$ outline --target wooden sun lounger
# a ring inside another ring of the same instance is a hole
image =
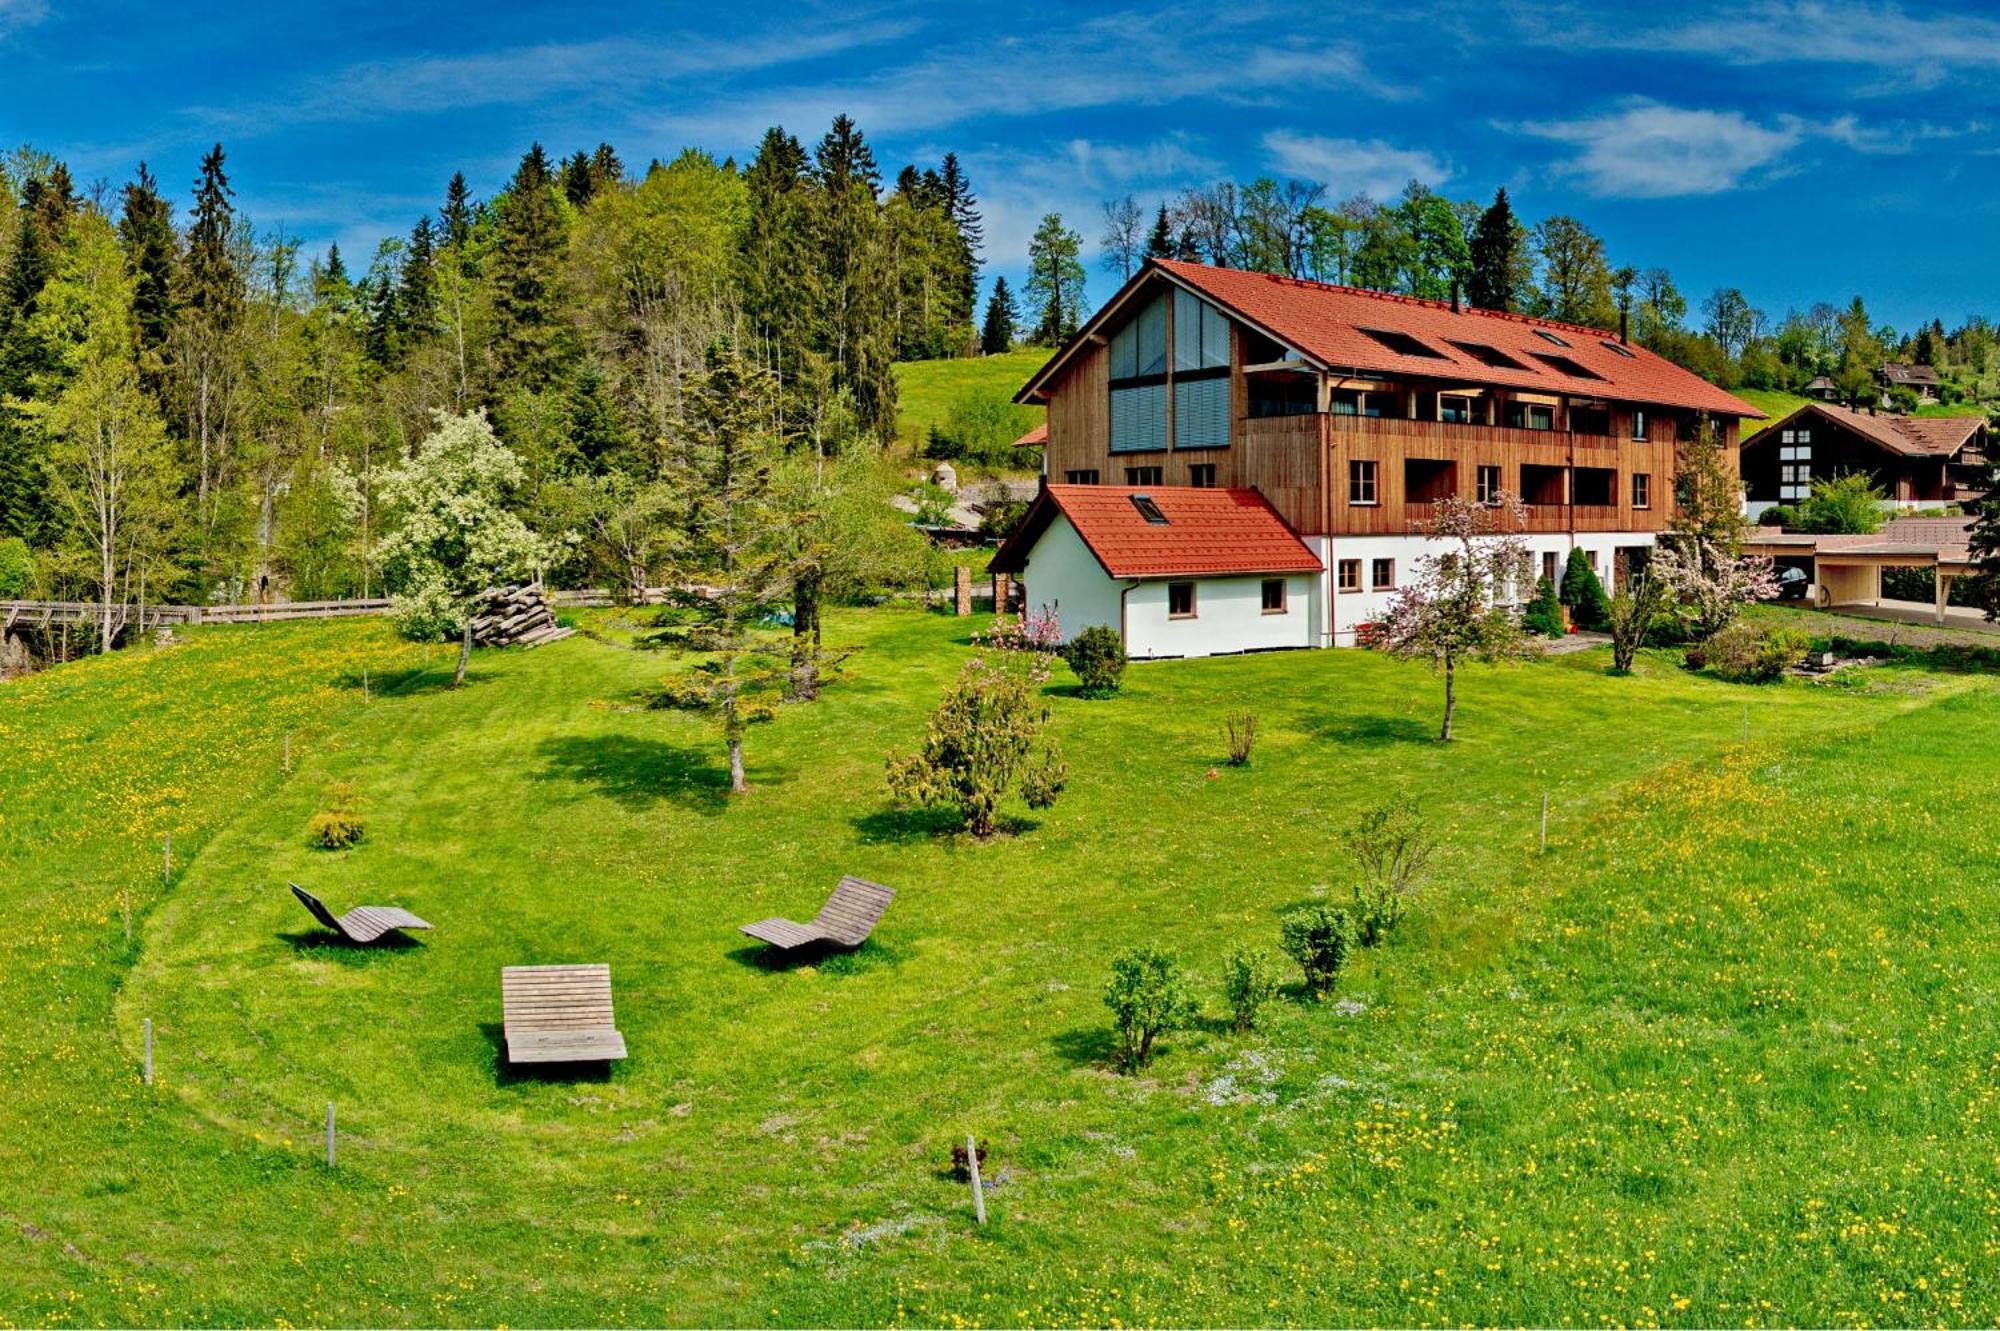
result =
[[[828,944],[847,949],[857,948],[868,939],[896,894],[894,890],[850,875],[843,878],[815,919],[807,925],[782,918],[767,919],[739,927],[743,933],[786,951],[814,944]]]
[[[502,975],[504,1028],[508,1062],[517,1064],[606,1061],[627,1057],[625,1040],[614,1025],[610,969],[606,964],[565,965],[503,967]]]
[[[320,924],[337,933],[351,943],[362,945],[373,943],[386,934],[403,929],[431,929],[432,925],[408,911],[395,907],[361,906],[337,917],[315,896],[293,882],[290,886],[292,892]]]

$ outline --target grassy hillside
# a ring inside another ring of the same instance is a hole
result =
[[[1048,358],[1048,350],[1029,347],[994,356],[902,362],[895,367],[898,381],[898,434],[900,442],[913,450],[921,446],[931,425],[949,425],[955,409],[963,411],[975,404],[989,406],[1006,403]],[[1045,412],[1039,407],[1012,406],[1002,412],[1017,437],[1042,421]]]
[[[834,615],[830,643],[860,647],[853,679],[750,736],[751,795],[727,798],[717,738],[696,719],[632,705],[663,660],[582,638],[530,653],[479,654],[467,689],[446,691],[447,652],[397,644],[374,622],[222,629],[1,687],[0,850],[0,1076],[0,1322],[326,1324],[1719,1323],[1991,1320],[1996,1126],[1990,1021],[2000,941],[1991,805],[2000,794],[2000,698],[1986,679],[1877,668],[1825,685],[1725,686],[1648,658],[1636,679],[1607,678],[1601,651],[1463,676],[1460,744],[1431,744],[1439,685],[1422,670],[1353,651],[1134,666],[1115,701],[1048,695],[1073,772],[1063,801],[986,846],[887,807],[880,773],[966,656],[965,623],[910,609]],[[1274,945],[1280,912],[1348,881],[1336,834],[1382,801],[1421,810],[1445,835],[1437,879],[1389,947],[1362,955],[1330,1003],[1288,995],[1260,1034],[1231,1034],[1214,983],[1234,947]],[[603,1079],[523,1079],[498,1060],[500,965],[608,960],[632,1057]],[[1099,990],[1113,956],[1141,941],[1174,948],[1202,975],[1207,1015],[1137,1077],[1114,1073]],[[734,928],[768,914],[809,915],[842,871],[901,889],[875,944],[819,965],[778,965]],[[327,945],[282,887],[291,878],[344,906],[401,903],[439,926],[416,946],[363,953]],[[358,795],[369,838],[340,855],[307,849],[303,825],[339,781]],[[991,1141],[992,1225],[976,1231],[946,1153],[969,1130]],[[1251,707],[1261,722],[1252,765],[1218,771],[1223,713]],[[340,1169],[316,1162],[326,1101],[344,1126]],[[142,1020],[156,1020],[160,1085],[138,1084]],[[170,891],[157,885],[158,836],[171,827],[179,862]],[[1549,853],[1534,853],[1542,793],[1552,794]]]
[[[1769,390],[1743,388],[1731,390],[1736,396],[1765,413],[1765,420],[1747,420],[1743,423],[1742,438],[1747,439],[1768,425],[1774,423],[1810,400],[1804,396],[1781,390]]]

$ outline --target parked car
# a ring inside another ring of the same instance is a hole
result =
[[[1778,600],[1803,600],[1806,596],[1811,577],[1802,569],[1797,567],[1785,567],[1778,570]]]

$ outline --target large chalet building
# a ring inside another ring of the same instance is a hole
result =
[[[1027,605],[1054,610],[1066,639],[1095,622],[1119,628],[1133,657],[1189,656],[1287,646],[1353,645],[1362,626],[1379,619],[1417,560],[1438,547],[1422,532],[1438,501],[1453,494],[1477,502],[1506,491],[1523,499],[1536,572],[1556,575],[1571,548],[1581,548],[1609,584],[1672,522],[1676,446],[1710,417],[1733,458],[1741,419],[1762,415],[1746,403],[1611,331],[1257,273],[1153,259],[1023,387],[1016,400],[1047,405],[1044,486],[1027,517],[997,553],[993,569],[1022,579]]]
[[[1742,445],[1739,458],[1747,511],[1753,518],[1774,505],[1793,505],[1807,498],[1813,484],[1851,473],[1866,474],[1891,507],[1904,511],[1975,502],[1985,497],[1988,465],[1987,422],[1980,416],[1926,418],[1847,408],[1821,401],[1804,405],[1765,428]]]

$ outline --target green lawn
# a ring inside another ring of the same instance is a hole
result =
[[[1766,390],[1741,388],[1730,390],[1734,395],[1765,413],[1765,420],[1746,419],[1742,426],[1741,437],[1746,440],[1768,425],[1777,421],[1812,399],[1783,390]]]
[[[1042,348],[1023,347],[1001,355],[902,362],[895,366],[898,385],[898,438],[906,448],[920,447],[930,426],[945,423],[954,405],[972,395],[986,395],[1008,400],[1046,362],[1050,353]],[[1021,407],[1017,409],[1022,434],[1044,419],[1043,408]]]
[[[2000,702],[1987,678],[1887,669],[1752,689],[1685,675],[1665,654],[1614,680],[1600,651],[1465,676],[1458,744],[1431,743],[1439,687],[1422,670],[1351,651],[1134,666],[1118,700],[1050,699],[1073,772],[1064,800],[989,845],[967,844],[886,806],[882,755],[908,743],[966,651],[964,622],[895,608],[835,615],[829,636],[860,648],[853,678],[750,736],[752,794],[728,798],[716,740],[695,719],[632,707],[663,661],[583,637],[530,653],[480,654],[466,690],[447,692],[448,652],[398,644],[374,621],[221,629],[0,687],[1,948],[0,1322],[86,1324],[1908,1323],[1993,1321],[2000,1107],[2000,889],[1993,884]],[[1364,956],[1328,1004],[1288,997],[1260,1035],[1227,1034],[1213,978],[1236,945],[1273,943],[1280,912],[1344,881],[1337,831],[1384,800],[1419,808],[1447,837],[1436,885],[1389,947]],[[496,1058],[501,964],[608,960],[632,1057],[603,1080],[509,1076]],[[1144,940],[1174,948],[1205,977],[1209,1016],[1136,1077],[1113,1073],[1099,987],[1114,954]],[[768,914],[809,915],[842,871],[901,889],[874,945],[821,966],[775,967],[734,926]],[[292,877],[335,903],[397,902],[438,924],[419,946],[363,953],[324,946],[282,886]],[[307,850],[302,829],[335,780],[360,793],[369,840],[343,855]],[[992,1224],[977,1232],[946,1153],[970,1129],[991,1141]],[[1250,706],[1261,720],[1253,765],[1220,771],[1222,714]],[[317,1163],[326,1101],[344,1127],[339,1170]],[[139,1085],[142,1020],[156,1021],[160,1085]],[[172,828],[179,868],[158,891],[159,835]],[[1549,853],[1534,849],[1542,793],[1552,802]]]

